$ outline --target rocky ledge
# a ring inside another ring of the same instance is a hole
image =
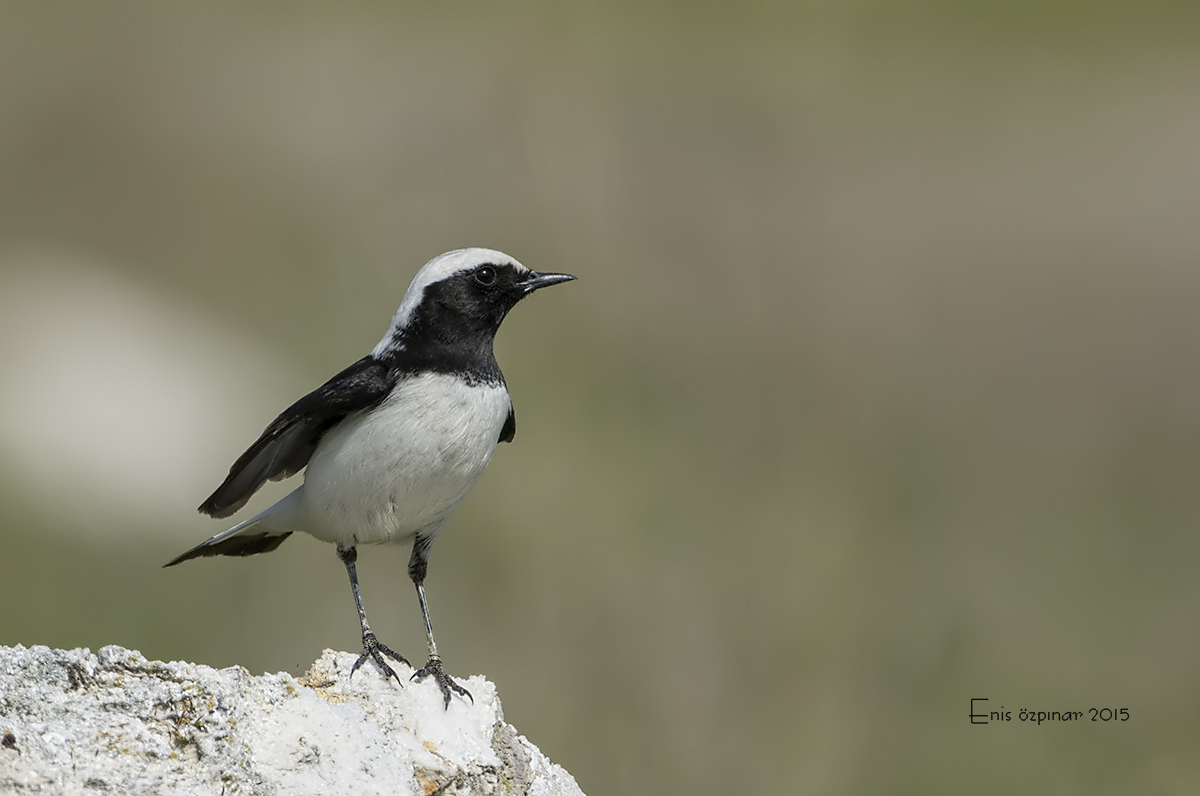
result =
[[[478,675],[466,681],[475,703],[455,698],[446,710],[433,682],[396,684],[368,668],[349,678],[354,654],[328,650],[299,678],[283,673],[252,676],[240,666],[222,669],[182,662],[149,661],[140,653],[109,645],[94,655],[87,649],[64,650],[0,646],[0,794],[285,794],[291,795],[382,794],[530,794],[534,796],[583,796],[571,775],[553,763],[504,720],[494,685]]]

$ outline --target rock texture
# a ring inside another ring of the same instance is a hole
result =
[[[534,796],[583,795],[572,777],[504,722],[494,685],[478,675],[465,682],[476,703],[455,699],[447,711],[433,682],[399,684],[385,679],[369,664],[352,678],[348,677],[355,655],[327,650],[301,679],[283,673],[252,676],[240,666],[221,670],[188,663],[147,661],[140,653],[109,645],[98,652],[0,646],[0,794],[275,794],[332,796],[336,794],[530,794]]]

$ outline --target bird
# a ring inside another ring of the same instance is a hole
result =
[[[428,660],[410,679],[434,678],[448,710],[452,693],[473,700],[472,694],[447,674],[435,642],[424,585],[432,543],[482,475],[499,443],[513,441],[516,431],[515,412],[492,346],[501,323],[517,302],[543,288],[576,279],[571,274],[532,271],[507,254],[487,248],[465,248],[444,253],[427,262],[415,275],[382,339],[367,354],[285,409],[232,465],[226,478],[198,509],[212,518],[227,518],[240,510],[266,481],[284,479],[304,471],[302,484],[273,505],[171,560],[165,567],[205,556],[246,556],[273,551],[297,530],[334,545],[348,575],[361,626],[362,652],[351,668],[351,676],[370,658],[386,678],[401,680],[383,656],[413,668],[405,658],[378,640],[368,623],[355,570],[359,545],[412,543],[407,573],[415,586],[427,636]]]

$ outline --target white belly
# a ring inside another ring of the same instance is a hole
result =
[[[470,386],[451,375],[427,374],[405,381],[379,407],[346,419],[323,439],[308,464],[300,496],[299,528],[322,540],[348,545],[406,541],[421,529],[436,530],[454,511],[481,476],[491,458],[511,405],[505,387]]]

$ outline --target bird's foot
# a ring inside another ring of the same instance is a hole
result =
[[[452,693],[456,693],[467,698],[473,703],[473,698],[469,691],[460,685],[445,672],[440,658],[435,656],[430,658],[423,668],[415,672],[410,679],[419,680],[432,676],[442,692],[444,700],[444,706],[447,710],[451,700]]]
[[[402,684],[402,682],[391,666],[387,664],[382,656],[386,655],[396,661],[412,667],[408,660],[379,641],[372,632],[368,631],[363,634],[363,651],[351,668],[350,677],[362,666],[368,658],[372,659],[386,677],[395,678],[398,683]]]

